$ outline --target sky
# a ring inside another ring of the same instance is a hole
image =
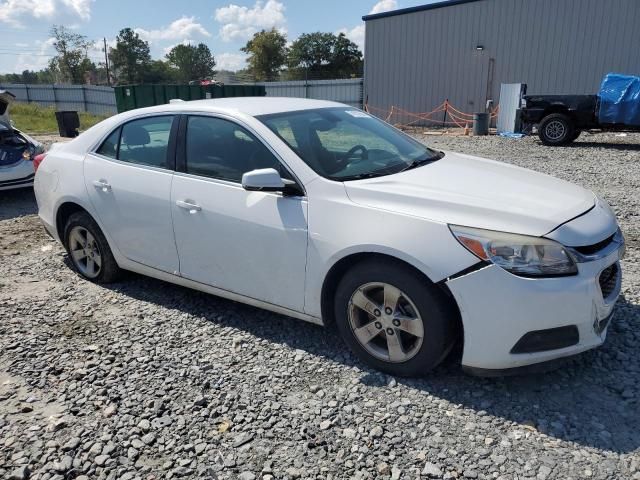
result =
[[[26,69],[39,70],[46,67],[49,59],[55,54],[49,32],[53,24],[64,25],[96,42],[89,55],[94,62],[103,61],[102,39],[106,37],[108,45],[114,45],[116,35],[122,28],[129,27],[150,43],[152,58],[161,58],[174,46],[181,43],[206,43],[214,55],[218,69],[238,70],[245,66],[245,55],[239,50],[256,31],[274,27],[286,35],[290,42],[301,34],[317,31],[343,33],[364,49],[364,24],[360,18],[364,15],[429,3],[435,0],[203,0],[168,1],[164,0],[0,0],[0,73],[19,73]]]

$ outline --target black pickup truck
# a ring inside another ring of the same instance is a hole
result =
[[[579,136],[582,131],[640,131],[640,127],[621,123],[600,123],[598,114],[600,101],[598,95],[528,95],[523,98],[521,106],[521,121],[524,131],[530,131],[532,126],[536,125],[539,137],[543,144],[551,146],[559,146],[571,143]]]
[[[537,126],[539,137],[543,144],[553,146],[565,145],[574,141],[582,131],[640,131],[640,77],[616,74],[608,74],[603,81],[599,94],[595,95],[525,95],[521,101],[520,119],[523,131],[530,132],[533,126]]]

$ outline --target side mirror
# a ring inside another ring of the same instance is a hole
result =
[[[284,191],[285,187],[285,181],[281,178],[279,173],[274,168],[266,168],[264,169],[257,169],[244,173],[242,177],[242,185],[245,190],[250,191],[263,191],[274,192]]]

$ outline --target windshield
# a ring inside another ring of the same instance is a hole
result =
[[[352,180],[392,174],[442,158],[441,152],[434,151],[378,119],[360,110],[348,107],[333,108],[313,109],[259,116],[257,118],[275,133],[317,173],[327,178],[339,181]]]

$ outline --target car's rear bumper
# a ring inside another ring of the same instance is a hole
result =
[[[448,281],[447,285],[454,296],[461,311],[464,333],[463,367],[475,373],[485,374],[502,374],[507,370],[550,361],[582,352],[601,345],[605,340],[608,326],[621,286],[619,260],[624,249],[622,245],[618,249],[599,259],[578,264],[579,273],[575,276],[548,278],[525,278],[512,275],[498,266],[492,265]],[[608,291],[603,294],[599,280],[600,273],[612,265],[616,265],[617,271]],[[528,333],[534,341],[526,342]]]
[[[23,160],[11,166],[0,167],[0,190],[4,190],[34,186],[33,185],[35,175],[32,161]]]

